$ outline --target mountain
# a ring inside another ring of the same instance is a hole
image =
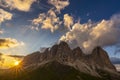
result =
[[[63,64],[69,65],[84,71],[88,71],[89,70],[92,71],[93,73],[93,70],[97,69],[95,68],[99,69],[110,70],[108,71],[114,72],[116,71],[115,67],[114,67],[110,61],[110,60],[107,54],[101,47],[97,47],[94,49],[93,50],[91,54],[87,55],[85,55],[79,47],[75,48],[76,49],[71,50],[67,43],[63,42],[59,43],[61,44],[55,45],[49,49],[48,47],[43,53],[37,52],[36,52],[25,57],[22,63],[23,66],[26,67],[27,67],[34,64],[39,64],[37,65],[43,64],[47,62],[54,61],[54,60],[59,62]],[[87,70],[83,70],[85,69],[89,69]],[[85,68],[82,67],[87,67]],[[91,67],[88,67],[89,66]]]
[[[73,49],[72,50],[66,42],[61,42],[58,44],[54,45],[50,48],[46,48],[43,53],[38,51],[28,55],[25,57],[24,58],[20,65],[12,68],[3,72],[4,73],[0,76],[0,80],[38,80],[120,80],[120,76],[116,69],[110,61],[110,60],[106,52],[100,47],[96,47],[91,53],[92,54],[85,55],[79,47]]]

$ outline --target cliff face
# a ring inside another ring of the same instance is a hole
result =
[[[103,70],[114,73],[115,71],[116,73],[116,69],[115,68],[110,61],[110,60],[107,54],[101,47],[97,47],[94,49],[93,50],[91,54],[87,55],[85,55],[79,47],[76,48],[72,50],[68,45],[68,44],[64,42],[60,42],[62,43],[55,45],[50,48],[48,48],[43,52],[42,53],[38,52],[33,53],[25,57],[21,64],[24,67],[28,67],[34,65],[40,66],[41,64],[45,64],[50,62],[52,61],[56,61],[62,64],[66,65],[71,66],[82,72],[91,74],[92,75],[99,76],[98,72],[95,70]]]

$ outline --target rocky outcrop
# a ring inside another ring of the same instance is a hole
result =
[[[94,49],[93,50],[91,54],[87,55],[85,55],[79,47],[76,48],[72,50],[66,42],[60,42],[60,44],[57,44],[51,47],[52,48],[47,48],[44,52],[40,53],[42,52],[36,52],[29,55],[25,57],[21,64],[22,66],[23,64],[23,67],[29,66],[34,64],[38,64],[38,65],[42,63],[43,64],[47,62],[54,61],[56,61],[66,65],[72,66],[82,72],[88,73],[94,75],[98,75],[96,71],[97,69],[104,70],[111,72],[116,72],[116,69],[115,68],[110,61],[110,60],[107,54],[101,47],[97,47]]]

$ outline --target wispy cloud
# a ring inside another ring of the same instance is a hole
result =
[[[0,9],[0,23],[4,22],[6,20],[11,20],[13,15],[11,14],[13,13],[10,13],[2,9]]]
[[[68,42],[71,46],[72,43],[72,47],[80,46],[83,50],[88,52],[92,50],[94,47],[99,46],[106,47],[104,46],[114,45],[120,43],[119,32],[120,34],[120,15],[115,15],[113,16],[112,16],[110,20],[103,20],[99,22],[93,23],[92,21],[88,21],[88,23],[81,24],[78,22],[79,23],[74,23],[74,25],[73,25],[71,30],[69,31],[64,35],[60,38],[60,40]]]
[[[23,42],[19,42],[15,39],[9,38],[1,38],[0,41],[0,49],[5,49],[12,48],[25,45]]]
[[[0,0],[0,6],[7,8],[20,10],[21,11],[29,11],[31,7],[31,5],[37,0]]]

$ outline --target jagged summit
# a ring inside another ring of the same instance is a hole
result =
[[[91,65],[93,65],[98,68],[107,69],[115,71],[116,70],[114,66],[112,64],[106,51],[104,51],[101,47],[97,46],[98,47],[95,47],[90,55],[89,56],[88,54],[89,58],[88,60]]]
[[[64,46],[68,46],[69,48],[69,46],[66,42],[62,41],[57,45]]]
[[[78,48],[75,48],[72,50],[73,56],[80,58],[84,55],[81,49],[79,48],[81,47],[76,47]]]
[[[79,48],[81,47],[74,48],[76,49],[71,49],[67,43],[62,41],[62,42],[58,43],[60,44],[53,45],[50,49],[48,48],[47,47],[45,51],[41,53],[42,52],[36,52],[29,55],[25,57],[21,64],[22,65],[24,66],[22,67],[27,67],[37,65],[39,66],[50,62],[52,61],[56,61],[62,64],[71,66],[77,69],[82,72],[97,76],[99,76],[99,75],[96,71],[97,69],[104,70],[111,72],[116,72],[116,69],[115,68],[110,61],[110,60],[107,54],[101,47],[97,47],[93,49],[92,53],[88,55],[85,55],[81,49]]]

